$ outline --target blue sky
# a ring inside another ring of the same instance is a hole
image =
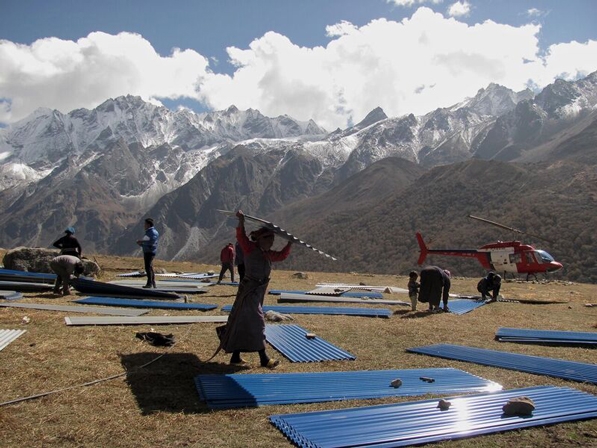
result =
[[[39,107],[49,107],[65,113],[80,107],[93,108],[110,98],[130,93],[170,107],[183,104],[197,111],[224,109],[233,104],[241,109],[254,108],[269,116],[286,114],[305,121],[311,118],[329,130],[358,122],[373,108],[381,106],[388,115],[422,114],[439,107],[448,107],[494,82],[518,91],[528,86],[538,90],[558,77],[575,79],[597,70],[597,1],[591,0],[302,0],[220,0],[206,1],[108,0],[98,1],[0,0],[0,125],[22,119]]]

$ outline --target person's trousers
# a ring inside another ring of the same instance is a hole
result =
[[[155,276],[153,266],[153,261],[155,257],[155,254],[147,252],[144,252],[144,265],[147,277],[147,285],[154,286],[155,286]]]
[[[225,273],[225,272],[229,270],[231,274],[231,281],[234,282],[234,268],[232,263],[230,262],[223,262],[219,276],[219,280],[217,281],[221,282],[222,279]]]

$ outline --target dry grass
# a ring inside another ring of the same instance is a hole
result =
[[[135,332],[151,330],[144,326],[67,327],[64,322],[65,313],[6,308],[0,310],[0,329],[28,329],[26,333],[0,352],[1,402],[65,388],[124,373],[121,377],[90,386],[76,387],[40,398],[0,407],[0,447],[156,447],[252,447],[293,446],[268,421],[269,415],[404,401],[400,399],[354,401],[211,411],[198,398],[193,379],[201,373],[265,372],[260,368],[236,370],[227,366],[228,355],[220,354],[213,362],[205,363],[217,346],[213,324],[154,326],[155,331],[174,334],[177,343],[169,349],[154,347],[135,338]],[[595,331],[597,308],[584,307],[585,302],[596,302],[597,285],[554,283],[540,284],[507,282],[501,291],[507,297],[541,300],[565,300],[556,304],[495,303],[461,316],[441,314],[428,316],[396,307],[396,314],[389,319],[341,316],[294,315],[296,323],[357,356],[356,362],[292,363],[282,360],[280,372],[303,372],[441,367],[455,367],[500,383],[507,389],[546,384],[573,387],[597,395],[597,386],[407,353],[405,348],[443,342],[593,363],[597,360],[596,351],[589,349],[501,343],[494,341],[495,332],[499,326],[582,331]],[[503,433],[436,445],[455,447],[500,447],[505,446],[550,447],[597,446],[597,420]],[[345,282],[406,287],[407,277],[309,272],[308,279],[295,279],[292,272],[275,270],[270,285],[272,289],[310,289],[320,282]],[[111,279],[119,272],[139,270],[143,261],[134,258],[96,257],[104,271],[102,280]],[[225,305],[234,302],[235,287],[221,286],[193,298],[197,301]],[[156,265],[170,271],[200,272],[219,267],[157,260]],[[477,279],[456,278],[453,282],[453,292],[474,294]],[[55,298],[48,294],[28,294],[22,302],[67,303],[69,299]],[[188,314],[194,312],[154,310],[149,315]],[[257,354],[246,354],[247,359],[257,365]],[[407,300],[406,296],[385,294],[387,298]],[[267,295],[266,303],[276,304],[276,296]],[[27,325],[21,321],[25,315],[32,319]],[[270,348],[270,355],[282,357]],[[154,359],[148,367],[138,368]],[[221,314],[216,310],[204,314]]]

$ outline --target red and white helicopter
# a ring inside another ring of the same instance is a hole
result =
[[[546,274],[560,269],[564,266],[555,260],[550,254],[543,250],[535,249],[532,245],[523,244],[519,241],[498,242],[485,245],[477,249],[430,249],[425,243],[421,234],[417,231],[416,236],[420,249],[418,264],[422,265],[428,255],[439,255],[464,257],[477,259],[485,269],[494,271],[499,273],[503,272],[505,277],[507,273],[516,274],[527,274],[527,281],[530,277],[540,273]],[[475,216],[469,215],[470,218],[480,220],[514,232],[523,234],[524,232]],[[542,238],[532,235],[537,238]]]

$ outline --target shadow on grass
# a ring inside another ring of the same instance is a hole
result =
[[[148,415],[159,411],[166,412],[191,414],[210,412],[205,402],[201,402],[195,383],[195,376],[202,374],[230,374],[244,370],[244,367],[233,367],[226,364],[212,362],[208,363],[202,362],[196,355],[188,353],[168,353],[146,367],[140,367],[156,359],[160,354],[145,352],[146,353],[126,354],[121,354],[121,363],[127,371],[126,379],[143,415]]]
[[[434,315],[433,314],[426,310],[422,311],[414,311],[407,310],[409,311],[403,311],[399,312],[397,311],[393,314],[397,315],[401,315],[401,319],[405,319],[422,318],[430,316]]]

